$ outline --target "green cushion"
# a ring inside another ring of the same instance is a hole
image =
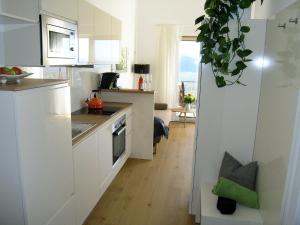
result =
[[[212,191],[215,195],[222,197],[228,198],[234,200],[243,205],[247,206],[251,208],[259,209],[259,202],[258,193],[242,186],[232,181],[225,178],[221,177],[218,182],[214,187]]]

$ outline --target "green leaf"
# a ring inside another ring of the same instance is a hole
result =
[[[243,69],[247,68],[247,66],[243,61],[239,61],[235,63],[237,64],[236,65],[239,70],[245,70]]]
[[[240,38],[240,43],[243,43],[245,39],[245,35],[243,34],[241,34],[239,40]]]
[[[200,23],[204,20],[205,16],[206,15],[203,15],[199,17],[195,20],[195,25],[199,24]]]
[[[244,62],[250,62],[254,60],[251,59],[244,59]]]
[[[241,70],[237,68],[231,72],[232,76],[234,76],[238,75],[241,71]]]
[[[245,57],[243,55],[243,50],[239,49],[238,51],[237,49],[237,55],[241,58]]]
[[[207,64],[211,62],[212,62],[213,59],[209,56],[211,55],[206,54],[202,56],[201,61],[203,63]]]
[[[252,0],[241,0],[239,4],[239,7],[242,9],[246,9],[250,7],[252,3]]]
[[[226,82],[223,76],[216,76],[215,79],[216,83],[219,88],[226,86]]]
[[[206,0],[204,7],[204,11],[205,10],[209,8],[211,4],[211,0]]]
[[[201,34],[197,36],[197,42],[206,42],[209,38],[206,36]]]
[[[243,49],[243,57],[246,57],[252,54],[253,52],[253,51],[249,49],[245,49],[244,51]]]
[[[261,6],[263,4],[264,0],[261,0]]]
[[[248,33],[250,31],[250,27],[246,26],[242,26],[240,30],[240,31],[244,33]]]
[[[214,9],[208,8],[210,9],[205,10],[206,14],[210,17],[212,17],[216,15],[216,11]]]
[[[230,31],[228,27],[223,27],[220,31],[221,34],[225,34],[229,32]]]
[[[236,38],[233,40],[232,49],[233,53],[234,52],[240,47],[239,40],[240,39]]]

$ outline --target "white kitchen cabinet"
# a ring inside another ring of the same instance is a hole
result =
[[[78,0],[78,27],[79,37],[93,37],[94,29],[94,8],[96,7],[85,0]]]
[[[23,1],[17,0],[0,0],[0,17],[2,16],[3,18],[6,17],[11,19],[15,19],[19,21],[30,22],[34,23],[39,21],[39,0],[21,0]],[[4,18],[4,24],[6,20]]]
[[[77,21],[78,19],[78,0],[41,0],[41,10],[46,11],[61,17],[64,17],[71,20]]]
[[[83,223],[98,201],[99,199],[98,193],[100,188],[99,185],[99,179],[98,144],[98,137],[97,133],[94,133],[74,148],[74,157],[75,179],[76,205],[77,224],[79,225],[83,224]]]
[[[96,7],[94,7],[94,37],[95,39],[104,40],[109,40],[111,39],[112,27],[112,17],[111,15]]]
[[[75,217],[73,208],[74,184],[73,161],[71,135],[70,100],[70,89],[67,83],[63,84],[20,91],[0,91],[0,100],[1,104],[0,113],[0,141],[1,145],[0,170],[0,178],[1,182],[0,195],[0,217],[1,225],[16,225],[25,224],[36,225],[57,224],[56,221],[72,221]]]
[[[112,16],[111,19],[111,38],[114,40],[121,40],[122,36],[122,24],[121,20],[118,19]]]
[[[121,53],[120,48],[120,42],[122,34],[122,25],[121,21],[102,10],[91,4],[85,0],[78,0],[79,8],[78,24],[79,28],[79,64],[116,64],[120,62],[120,57]]]
[[[112,171],[113,163],[113,152],[112,131],[112,125],[110,124],[99,131],[98,132],[98,146],[99,156],[98,154],[99,160],[99,167],[100,183],[100,187],[104,186],[103,185],[107,180]]]

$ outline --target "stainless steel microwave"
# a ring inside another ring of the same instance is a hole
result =
[[[40,15],[41,35],[42,59],[42,65],[76,65],[78,62],[78,28],[77,24],[58,19],[47,15]]]

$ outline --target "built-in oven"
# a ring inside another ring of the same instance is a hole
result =
[[[113,164],[115,164],[120,157],[125,153],[126,145],[126,115],[124,115],[115,122],[112,126],[113,145]]]
[[[74,65],[78,63],[78,27],[76,23],[73,23],[59,19],[46,15],[40,15],[41,33],[42,60],[42,65]]]

